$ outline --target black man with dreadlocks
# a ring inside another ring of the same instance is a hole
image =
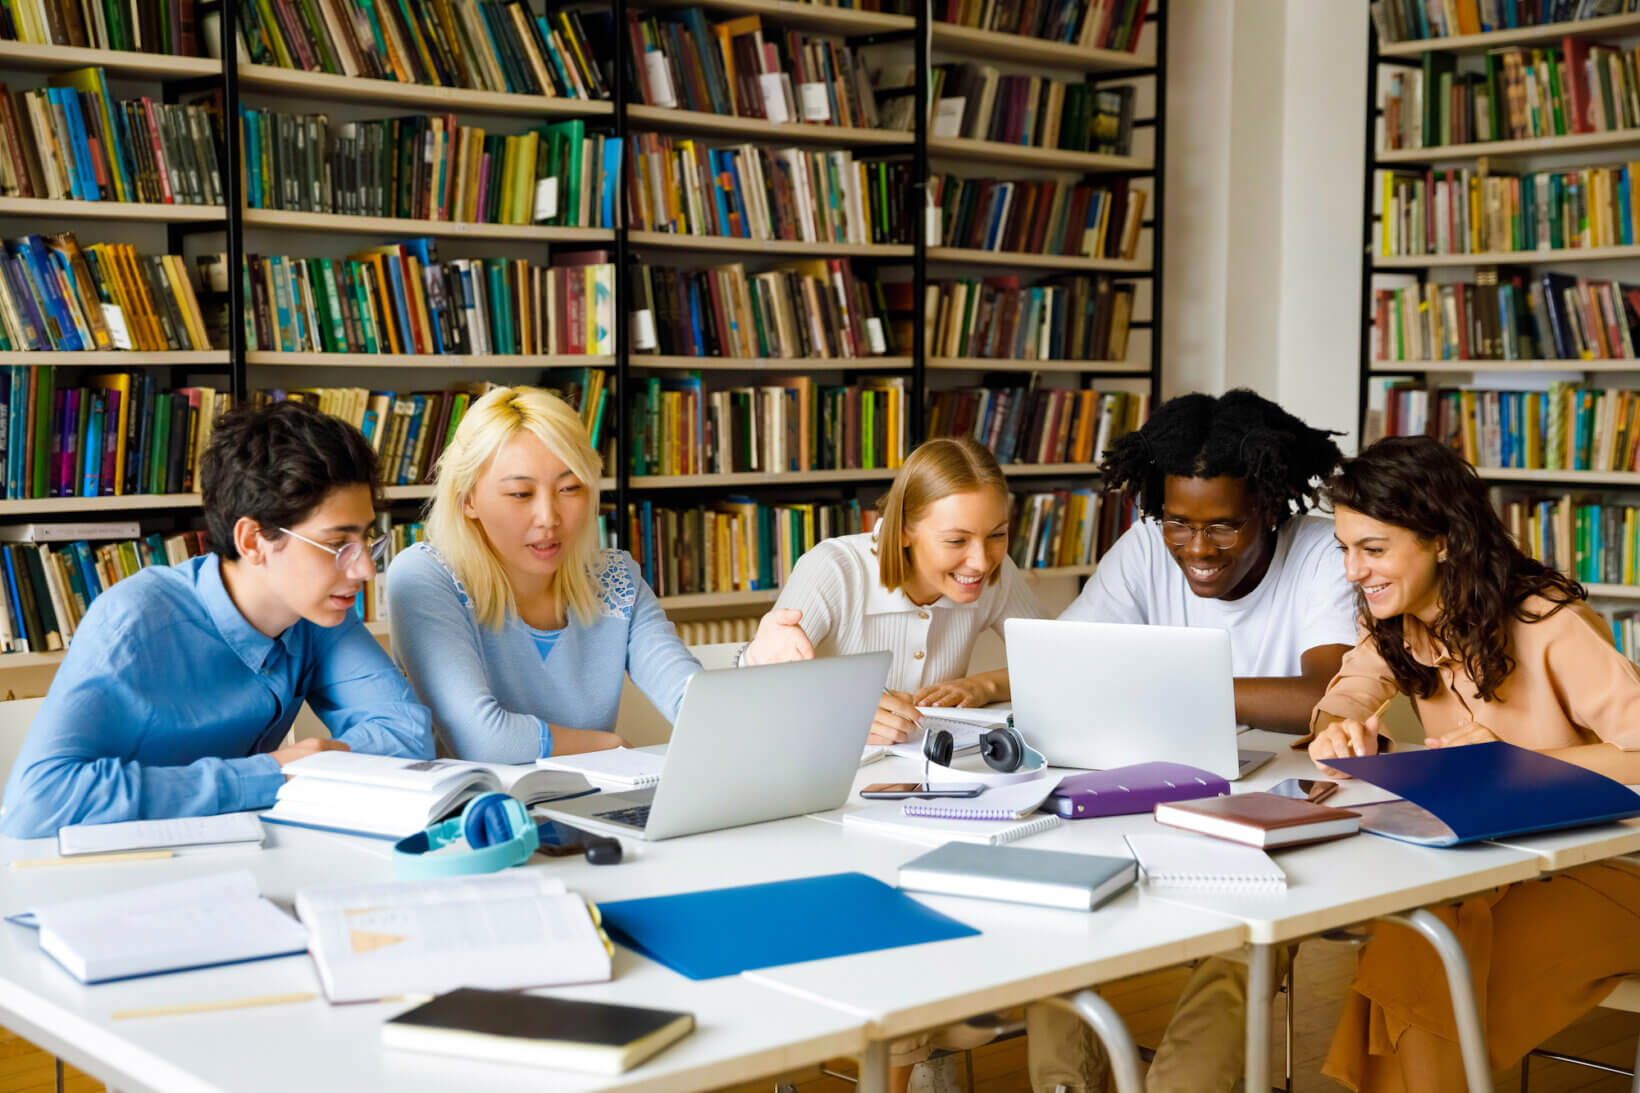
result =
[[[1191,393],[1162,404],[1142,428],[1121,438],[1104,458],[1106,480],[1135,500],[1143,517],[1113,545],[1076,601],[1060,617],[1071,620],[1220,628],[1230,633],[1238,722],[1281,732],[1307,732],[1310,713],[1356,638],[1353,591],[1344,578],[1329,518],[1305,514],[1315,504],[1319,483],[1333,471],[1341,456],[1328,432],[1311,427],[1253,391],[1238,388],[1218,397]]]
[[[1106,455],[1102,468],[1109,484],[1136,500],[1142,518],[1109,549],[1077,600],[1060,617],[1069,620],[1218,628],[1230,632],[1237,721],[1278,732],[1306,732],[1312,710],[1356,640],[1354,593],[1346,581],[1330,518],[1307,514],[1342,455],[1327,431],[1315,429],[1251,390],[1237,389],[1218,397],[1196,393],[1175,398],[1158,408],[1142,428],[1121,438]],[[1244,1067],[1247,978],[1246,964],[1214,957],[1199,964],[1187,984],[1145,1079],[1148,1093],[1231,1093]],[[1033,1086],[1093,1091],[1104,1085],[1103,1053],[1082,1026],[1056,1019],[1052,1035],[1073,1042],[1047,1058],[1081,1058],[1080,1073],[1032,1073]],[[1286,953],[1278,958],[1277,981],[1285,976]]]

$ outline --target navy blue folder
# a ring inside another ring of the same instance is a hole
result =
[[[862,873],[841,873],[785,881],[599,904],[604,928],[614,940],[694,980],[708,979],[760,968],[975,935],[980,931],[928,908],[897,889]]]
[[[1619,820],[1640,814],[1640,795],[1613,779],[1556,758],[1501,742],[1325,761],[1327,765],[1402,797],[1405,801],[1349,807],[1362,816],[1362,829],[1424,845],[1443,846]]]

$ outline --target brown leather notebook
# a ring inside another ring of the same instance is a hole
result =
[[[1357,833],[1360,816],[1355,812],[1262,792],[1186,801],[1157,803],[1154,812],[1156,822],[1263,848],[1281,847],[1340,838]]]

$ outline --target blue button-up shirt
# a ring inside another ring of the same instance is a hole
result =
[[[430,716],[385,652],[356,617],[329,629],[301,619],[275,639],[256,631],[233,604],[222,582],[219,556],[210,553],[174,567],[151,567],[119,582],[95,600],[81,623],[15,762],[0,802],[0,832],[17,837],[51,836],[63,825],[212,814],[271,806],[284,775],[269,753],[280,745],[305,699],[336,737],[360,752],[423,758],[434,755]]]

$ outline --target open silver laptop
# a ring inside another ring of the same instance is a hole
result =
[[[654,840],[744,825],[841,807],[851,787],[891,661],[890,653],[876,652],[784,664],[699,672],[689,680],[667,749],[658,786],[638,791],[594,794],[541,806],[549,815]]]
[[[1039,620],[1008,619],[1005,630],[1015,727],[1054,765],[1101,770],[1155,760],[1189,764],[1232,780],[1243,776],[1274,757],[1272,752],[1238,750],[1229,633],[1218,629]]]

